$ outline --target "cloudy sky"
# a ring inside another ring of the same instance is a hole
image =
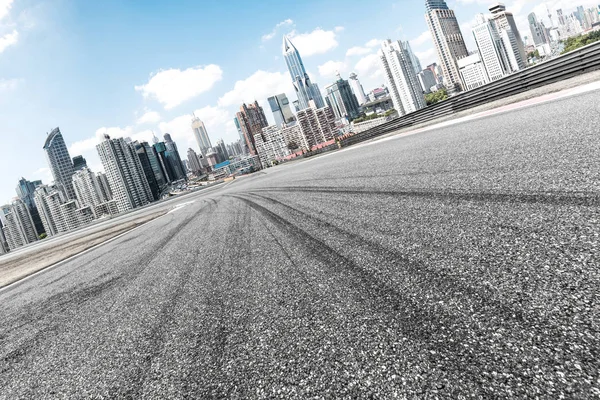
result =
[[[213,142],[220,138],[228,142],[238,139],[232,120],[241,103],[259,100],[271,122],[272,116],[265,103],[268,96],[284,92],[293,100],[293,91],[281,52],[282,35],[288,34],[301,53],[309,73],[322,89],[334,80],[335,72],[339,70],[344,78],[355,71],[367,92],[384,83],[376,58],[376,51],[383,38],[409,40],[424,66],[437,60],[424,18],[424,2],[417,0],[373,0],[369,1],[337,0],[292,2],[277,0],[244,1],[172,0],[0,0],[0,124],[2,144],[0,187],[0,201],[7,201],[15,196],[14,188],[21,177],[52,182],[41,147],[48,132],[59,125],[73,156],[82,154],[95,172],[102,169],[95,149],[98,133],[150,140],[152,131],[160,136],[169,131],[181,149],[196,148],[190,129],[190,115],[193,111],[204,121]],[[517,16],[524,37],[529,34],[525,17],[533,10],[544,16],[546,8],[572,10],[577,5],[591,6],[599,0],[506,0],[507,7]],[[470,49],[475,49],[469,28],[477,13],[486,13],[490,0],[451,0],[447,3],[455,10]]]

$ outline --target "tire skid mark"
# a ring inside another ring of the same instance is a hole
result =
[[[345,195],[376,195],[394,197],[413,197],[444,201],[474,201],[492,203],[508,203],[543,204],[561,206],[583,206],[596,207],[600,206],[600,195],[586,192],[576,193],[557,192],[531,193],[517,192],[513,193],[493,192],[478,192],[449,190],[412,190],[382,191],[367,189],[345,188],[330,188],[305,186],[301,187],[291,186],[284,187],[253,189],[252,192],[282,192],[331,193]]]

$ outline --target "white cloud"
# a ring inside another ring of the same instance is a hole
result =
[[[190,99],[210,90],[214,84],[222,79],[223,71],[218,65],[211,64],[204,67],[201,66],[189,68],[183,71],[178,69],[162,70],[152,76],[147,84],[139,86],[135,86],[135,90],[143,93],[144,97],[149,97],[156,98],[167,109],[171,109]]]
[[[379,57],[377,54],[370,54],[360,59],[355,66],[355,70],[361,75],[365,76],[374,77],[379,75],[381,69]]]
[[[418,47],[422,45],[427,42],[432,40],[431,32],[428,30],[422,33],[416,38],[410,41],[411,46]]]
[[[303,57],[309,57],[313,55],[326,53],[338,46],[337,37],[336,33],[340,32],[339,27],[338,27],[333,30],[326,31],[320,28],[317,28],[311,32],[298,34],[295,32],[290,33],[289,36],[295,46]]]
[[[262,38],[261,38],[263,42],[271,40],[276,35],[279,28],[283,26],[291,25],[293,24],[293,20],[289,19],[287,19],[283,21],[275,25],[275,26],[271,32],[262,36]]]
[[[347,50],[346,55],[347,57],[364,55],[370,53],[372,50],[370,48],[366,47],[355,46]]]
[[[429,48],[425,50],[420,52],[415,52],[415,54],[419,59],[423,65],[429,65],[433,63],[437,63],[438,61],[436,52],[434,48]]]
[[[0,92],[6,92],[10,91],[15,90],[21,81],[20,79],[0,79]]]
[[[330,60],[323,64],[318,67],[319,75],[326,78],[332,78],[336,75],[339,71],[340,73],[345,71],[346,67],[345,63],[341,61],[334,61]]]
[[[344,31],[346,29],[342,26],[336,26],[334,29],[335,32],[339,33]]]
[[[161,119],[161,117],[159,113],[155,111],[146,110],[146,111],[142,116],[137,119],[137,123],[138,125],[147,124],[151,124],[158,123]]]
[[[0,20],[7,16],[11,8],[13,1],[14,0],[0,0]]]
[[[17,43],[19,34],[16,30],[14,30],[10,33],[8,33],[1,37],[0,38],[0,53],[4,52],[4,50],[12,45],[16,44]]]
[[[281,93],[293,93],[294,91],[290,78],[286,73],[276,72],[269,72],[258,70],[248,78],[236,82],[233,89],[224,94],[218,101],[219,107],[238,106],[245,102],[247,103],[256,100],[265,100],[269,97]]]
[[[382,42],[382,40],[376,39],[371,39],[364,45],[367,47],[379,47]]]

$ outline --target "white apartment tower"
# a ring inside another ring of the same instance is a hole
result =
[[[426,0],[426,5],[427,9],[426,20],[431,33],[443,74],[444,84],[450,91],[457,90],[462,90],[462,84],[456,60],[469,56],[459,24],[455,15],[454,11],[449,8],[444,0]]]
[[[335,117],[331,108],[327,107],[317,109],[315,104],[312,100],[310,103],[311,107],[300,111],[297,114],[298,125],[307,147],[309,150],[314,146],[334,139],[336,127],[335,122]]]
[[[261,163],[263,166],[267,166],[273,161],[278,161],[285,158],[291,154],[285,141],[280,127],[276,125],[272,125],[262,129],[262,133],[259,133],[254,136],[256,146]]]
[[[483,14],[479,14],[476,18],[477,24],[473,29],[474,38],[478,48],[479,53],[487,74],[490,81],[494,81],[499,79],[510,73],[511,69],[507,53],[502,40],[499,35],[494,24],[487,20]]]
[[[381,65],[385,75],[395,109],[400,116],[413,112],[426,107],[426,103],[418,80],[413,66],[408,53],[399,41],[392,41],[388,39],[382,43],[382,47],[378,53]]]
[[[123,138],[113,139],[106,135],[101,143],[97,145],[97,150],[106,173],[109,184],[120,213],[145,205],[153,201],[153,196],[139,159],[134,149],[125,142]]]
[[[20,247],[38,240],[38,237],[36,229],[29,211],[26,205],[22,200],[17,198],[9,205],[2,207],[3,219],[5,223],[3,228],[3,232],[6,238],[9,249],[13,250]]]
[[[99,205],[105,202],[97,177],[89,168],[85,167],[78,171],[77,171],[73,177],[73,184],[79,203],[81,207],[89,206],[94,207]]]

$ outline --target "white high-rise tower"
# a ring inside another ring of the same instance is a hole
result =
[[[490,82],[495,81],[510,73],[511,69],[510,64],[503,41],[498,33],[494,24],[487,20],[483,14],[479,14],[476,18],[477,24],[473,29],[473,34],[484,66]]]
[[[202,155],[205,156],[209,149],[212,148],[212,145],[204,124],[199,118],[192,114],[192,127],[193,133],[199,148]]]
[[[126,143],[123,138],[112,139],[106,134],[103,141],[96,146],[105,171],[112,192],[119,212],[124,212],[147,204],[153,201],[153,196],[150,188],[144,173],[143,168],[134,148]]]
[[[359,104],[360,105],[364,105],[367,101],[367,99],[365,95],[364,90],[356,74],[352,72],[349,76],[349,80],[348,80],[353,93],[356,97]]]
[[[413,112],[426,107],[426,103],[418,80],[414,68],[407,52],[399,41],[392,41],[388,39],[382,43],[382,47],[378,53],[383,71],[386,78],[395,109],[400,116]]]

